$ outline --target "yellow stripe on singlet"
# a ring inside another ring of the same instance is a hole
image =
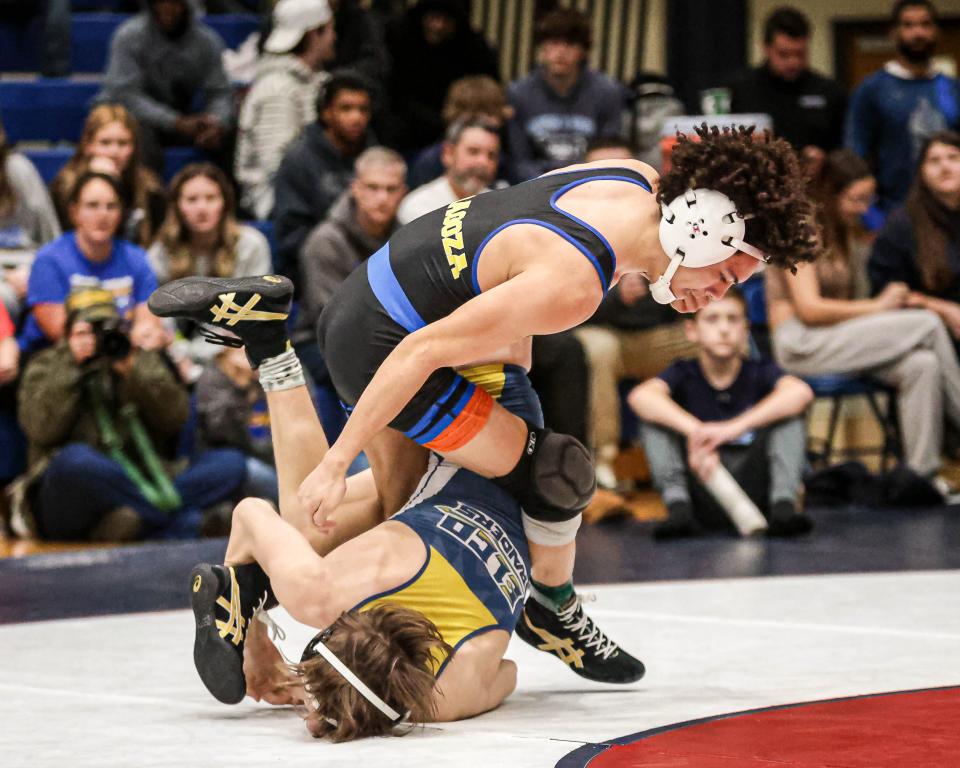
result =
[[[485,390],[493,399],[499,399],[504,389],[506,376],[503,363],[493,363],[456,369],[458,373],[471,382]]]
[[[467,637],[478,630],[497,625],[497,621],[481,600],[477,598],[461,576],[437,550],[431,546],[429,552],[429,562],[416,580],[395,592],[381,596],[362,606],[361,612],[386,603],[397,604],[420,612],[434,623],[444,641],[454,648]],[[436,674],[446,660],[446,654],[435,650],[434,655],[435,668],[431,671]]]

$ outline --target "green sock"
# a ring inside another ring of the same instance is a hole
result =
[[[558,611],[566,605],[575,596],[575,592],[572,580],[558,586],[548,586],[531,579],[532,591],[532,595],[538,602],[554,611]]]

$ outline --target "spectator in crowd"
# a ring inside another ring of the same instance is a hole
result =
[[[102,287],[113,295],[120,316],[126,322],[132,322],[131,337],[137,346],[144,349],[155,349],[166,344],[166,338],[158,319],[149,312],[145,303],[157,284],[144,250],[116,236],[123,217],[122,197],[118,183],[112,176],[88,170],[78,178],[68,199],[69,218],[74,229],[39,249],[28,282],[27,302],[30,312],[20,337],[21,348],[31,351],[60,340],[64,332],[66,312],[64,304],[71,290],[77,287]]]
[[[15,335],[15,326],[3,303],[0,303],[0,518],[8,519],[4,487],[25,469],[25,441],[16,419],[16,384],[20,369],[20,350]]]
[[[298,355],[318,389],[318,400],[321,406],[321,420],[331,441],[336,438],[345,420],[317,342],[316,327],[321,311],[340,285],[356,267],[381,248],[398,227],[397,210],[406,191],[405,182],[406,166],[401,156],[392,150],[381,147],[370,147],[357,158],[355,178],[331,209],[325,220],[311,231],[301,252],[300,271],[302,280],[299,311],[293,339]]]
[[[504,92],[502,86],[492,78],[484,75],[472,75],[460,79],[451,84],[442,112],[442,116],[447,132],[455,122],[480,117],[495,124],[501,130],[509,113]],[[445,168],[442,158],[446,139],[444,138],[421,151],[413,162],[408,172],[407,183],[413,190],[445,174]],[[505,162],[506,156],[501,150],[497,178],[507,178],[509,170]]]
[[[0,21],[21,25],[25,27],[37,16],[43,15],[42,35],[40,42],[40,72],[43,77],[67,77],[71,71],[70,59],[71,49],[71,0],[4,0],[0,4]]]
[[[827,271],[839,271],[842,275],[843,294],[852,299],[863,299],[870,296],[870,288],[867,276],[867,267],[872,235],[863,227],[863,220],[876,198],[877,185],[867,162],[850,149],[839,149],[828,154],[811,184],[812,195],[818,204],[818,217],[823,245],[822,270]]]
[[[79,143],[73,156],[55,177],[50,187],[60,224],[65,230],[70,228],[68,201],[73,185],[85,171],[95,170],[112,176],[119,182],[126,216],[120,230],[124,238],[144,248],[151,244],[163,219],[165,211],[165,197],[160,179],[142,161],[138,136],[139,128],[135,119],[126,108],[118,104],[101,104],[93,109],[86,119]]]
[[[683,324],[671,307],[658,304],[651,297],[645,280],[639,274],[628,274],[623,276],[616,287],[609,292],[592,318],[574,331],[586,355],[590,379],[589,419],[591,438],[587,443],[593,447],[598,485],[611,490],[618,484],[612,465],[619,451],[621,436],[621,423],[619,383],[626,379],[644,381],[660,373],[676,359],[696,355],[696,347],[685,332]]]
[[[197,437],[202,449],[231,448],[241,451],[245,457],[246,476],[241,495],[278,501],[277,475],[274,463],[269,416],[264,392],[259,383],[258,374],[251,366],[243,348],[221,348],[216,357],[207,363],[195,387],[197,418]]]
[[[324,219],[335,202],[349,186],[353,178],[355,160],[372,141],[369,131],[371,111],[371,88],[366,79],[355,73],[345,71],[334,74],[324,88],[319,102],[318,121],[307,126],[286,152],[276,176],[274,209],[272,214],[277,242],[275,270],[291,277],[298,284],[298,264],[300,251],[310,231]]]
[[[910,186],[921,144],[928,137],[940,131],[960,127],[960,87],[955,79],[937,71],[932,62],[938,38],[937,16],[933,4],[927,0],[897,0],[892,11],[892,28],[898,55],[880,70],[864,80],[852,96],[846,124],[846,145],[870,162],[878,182],[880,209],[885,213],[903,200]]]
[[[336,40],[336,48],[333,60],[330,65],[331,70],[348,68],[365,76],[377,92],[381,91],[388,77],[389,61],[382,30],[372,17],[370,11],[362,8],[358,0],[329,0],[333,11]]]
[[[193,536],[199,532],[226,533],[221,509],[203,516],[203,511],[230,500],[238,491],[245,477],[243,454],[233,450],[207,451],[180,472],[171,459],[189,410],[189,394],[160,351],[137,350],[126,335],[110,291],[100,288],[82,288],[69,296],[60,343],[35,355],[26,366],[20,391],[20,420],[30,444],[28,472],[18,483],[14,516],[19,521],[18,530],[52,540],[125,540],[157,536]]]
[[[234,125],[234,96],[222,63],[223,42],[214,31],[194,18],[195,11],[187,0],[147,0],[147,9],[121,25],[112,39],[109,63],[98,101],[110,103],[123,103],[140,123],[143,156],[146,164],[158,172],[162,169],[164,148],[171,145],[191,145],[217,155],[228,150],[228,136]],[[203,101],[202,111],[194,111],[198,99]]]
[[[7,142],[4,130],[0,123],[0,251],[33,251],[42,245],[60,236],[61,230],[50,198],[39,174],[29,159],[13,150]],[[0,301],[14,321],[18,320],[25,301],[29,267],[24,265],[13,269],[3,269],[0,279]]]
[[[233,188],[223,171],[211,163],[187,165],[170,181],[168,214],[155,242],[148,252],[150,263],[159,284],[189,276],[236,277],[267,274],[272,270],[269,243],[263,234],[254,227],[236,222]],[[187,341],[186,345],[176,345],[171,351],[187,381],[192,382],[201,374],[200,365],[214,357],[218,350],[185,324],[179,329]]]
[[[658,539],[692,535],[716,512],[723,512],[723,502],[705,491],[721,462],[759,508],[767,508],[770,534],[790,536],[810,531],[812,524],[800,509],[801,476],[805,460],[804,412],[813,399],[813,392],[804,381],[783,373],[774,363],[743,359],[749,332],[744,298],[732,290],[724,298],[705,307],[685,323],[688,336],[698,347],[697,358],[677,361],[665,371],[637,387],[629,397],[629,404],[644,421],[643,440],[654,483],[668,508],[668,518],[654,530]]]
[[[738,74],[730,84],[731,110],[735,113],[767,113],[773,118],[773,129],[778,136],[787,140],[800,152],[814,174],[825,154],[841,145],[846,96],[839,83],[809,69],[810,24],[805,15],[796,8],[786,6],[774,10],[765,20],[763,38],[764,61],[761,65]]]
[[[954,425],[960,425],[960,369],[950,336],[937,314],[927,310],[907,308],[910,292],[906,283],[890,282],[875,298],[855,299],[857,282],[851,258],[854,250],[845,244],[868,205],[873,187],[865,166],[841,168],[834,153],[827,157],[825,169],[837,177],[846,172],[848,181],[838,191],[820,199],[821,221],[825,234],[825,253],[815,264],[800,266],[795,275],[772,269],[765,270],[769,322],[776,359],[785,370],[800,376],[867,373],[897,390],[898,412],[906,466],[921,477],[929,478],[945,498],[952,492],[940,474],[944,416]],[[821,194],[832,188],[823,184]]]
[[[322,67],[333,58],[335,43],[333,17],[327,0],[280,0],[273,12],[273,27],[264,44],[264,53],[258,64],[255,79],[244,99],[239,118],[235,166],[235,175],[241,191],[241,206],[258,219],[266,219],[274,206],[274,178],[286,149],[306,125],[316,121],[316,103],[325,75]]]
[[[496,55],[481,33],[472,29],[463,3],[458,0],[420,0],[387,34],[387,47],[393,59],[388,92],[392,101],[392,142],[405,152],[422,149],[442,138],[444,131],[442,108],[449,88],[453,82],[467,75],[486,75],[497,80],[499,67]]]
[[[583,348],[589,373],[589,419],[590,439],[585,443],[593,447],[598,486],[611,490],[618,485],[613,465],[621,443],[621,416],[618,384],[625,379],[645,380],[658,374],[676,359],[697,354],[696,345],[688,339],[678,314],[668,306],[657,304],[649,294],[646,281],[638,274],[626,274],[608,293],[593,317],[573,332]],[[592,139],[584,161],[629,159],[633,156],[627,143],[619,137]]]
[[[602,160],[612,160],[637,159],[628,142],[619,136],[610,136],[608,137],[596,137],[588,142],[583,162],[592,162]]]
[[[890,283],[901,282],[910,288],[909,305],[930,310],[938,314],[954,340],[955,347],[960,348],[960,134],[949,132],[935,134],[926,140],[921,150],[919,167],[904,207],[894,211],[877,237],[869,261],[869,275],[873,293],[882,292]]]
[[[589,378],[585,351],[573,331],[564,332],[543,336],[534,336],[532,340],[532,362],[529,374],[530,381],[539,398],[545,425],[556,432],[572,436],[585,445],[588,441],[587,419],[589,406],[588,397]]]
[[[11,318],[5,307],[0,303],[0,385],[8,384],[16,379],[19,372],[19,365],[20,351],[15,336],[15,327]]]
[[[598,136],[617,136],[621,134],[626,92],[622,86],[609,77],[588,67],[585,61],[592,43],[589,21],[583,14],[573,9],[557,9],[543,17],[536,29],[538,67],[532,73],[508,86],[508,100],[514,112],[508,124],[508,150],[513,169],[511,178],[516,181],[529,179],[556,168],[582,161],[589,141]]]
[[[442,160],[445,170],[444,175],[412,191],[403,199],[398,214],[399,223],[405,224],[426,213],[463,198],[470,197],[488,191],[494,182],[499,161],[500,137],[498,125],[482,117],[463,119],[454,123],[448,130],[443,149]]]

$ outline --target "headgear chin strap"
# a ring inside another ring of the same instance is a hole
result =
[[[662,216],[659,228],[660,243],[671,262],[658,280],[650,285],[651,296],[660,304],[668,304],[678,300],[669,286],[680,265],[690,268],[703,268],[719,263],[741,251],[763,262],[768,258],[758,249],[743,241],[746,226],[744,218],[739,215],[733,202],[721,192],[707,189],[692,189],[676,198],[668,205],[661,204]]]
[[[319,654],[346,680],[356,689],[359,694],[386,716],[395,724],[399,723],[404,717],[376,694],[325,645],[324,641],[329,638],[332,631],[328,629],[314,637],[303,653],[302,662]]]

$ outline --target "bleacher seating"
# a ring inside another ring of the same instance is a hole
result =
[[[0,116],[10,142],[28,141],[75,142],[79,139],[90,105],[100,86],[93,82],[80,82],[68,79],[41,79],[29,82],[9,81],[0,81]]]
[[[22,153],[32,162],[39,172],[44,182],[49,185],[69,159],[73,156],[75,150],[71,147],[56,147],[58,148],[27,150]]]
[[[71,61],[72,71],[76,73],[101,73],[105,70],[109,55],[110,42],[117,27],[129,18],[130,14],[106,13],[75,13],[71,18],[72,32]],[[11,72],[30,72],[39,70],[41,20],[37,18],[25,25],[0,23],[0,71]],[[237,48],[259,25],[259,18],[253,14],[223,14],[204,17],[204,22],[217,31],[228,48]]]

